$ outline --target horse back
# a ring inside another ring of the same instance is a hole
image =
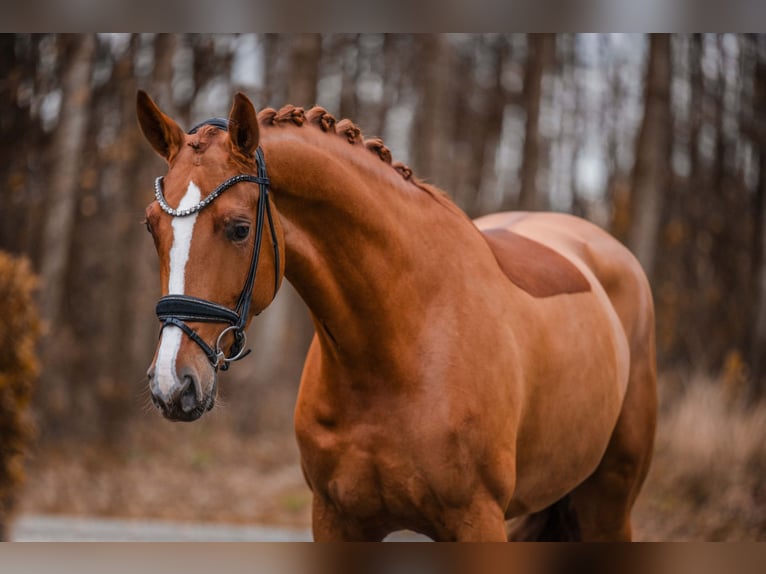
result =
[[[590,291],[588,276],[595,280],[606,295],[620,322],[631,347],[640,341],[653,337],[654,315],[650,286],[638,261],[626,247],[598,226],[575,216],[557,213],[506,212],[489,215],[475,220],[504,273],[511,281],[534,297],[545,297]]]

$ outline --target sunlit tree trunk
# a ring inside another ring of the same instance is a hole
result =
[[[636,156],[632,179],[632,197],[631,201],[632,223],[628,238],[628,244],[641,263],[650,280],[653,273],[662,209],[662,197],[668,185],[671,140],[670,136],[671,124],[670,97],[671,63],[670,36],[665,34],[651,34],[649,42],[649,58],[645,82],[644,114],[636,148]]]
[[[43,345],[44,379],[40,387],[40,398],[43,409],[49,416],[47,430],[55,432],[58,427],[52,423],[56,419],[62,426],[71,403],[70,386],[66,371],[66,363],[67,331],[61,320],[67,307],[66,279],[71,259],[79,186],[84,157],[85,137],[90,113],[91,87],[90,80],[96,40],[91,34],[59,37],[59,52],[64,63],[61,73],[62,85],[61,115],[52,142],[52,167],[47,184],[46,213],[42,222],[40,275],[41,287],[39,294],[43,320],[50,326]]]
[[[63,98],[59,123],[53,145],[55,160],[51,175],[43,237],[43,255],[40,272],[42,281],[42,313],[45,320],[55,325],[62,306],[64,277],[69,259],[74,220],[83,142],[88,120],[91,90],[90,79],[95,43],[93,35],[62,36],[62,52],[65,56],[66,65],[62,73]]]

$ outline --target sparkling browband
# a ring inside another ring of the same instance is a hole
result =
[[[178,210],[169,206],[164,197],[162,186],[163,176],[157,177],[155,181],[155,196],[162,210],[172,216],[177,217],[182,217],[191,215],[199,211],[208,205],[227,189],[240,182],[245,181],[262,184],[268,186],[270,182],[269,178],[260,177],[256,177],[246,174],[240,174],[229,179],[224,182],[196,205],[188,209]]]

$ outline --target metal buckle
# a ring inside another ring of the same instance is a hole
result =
[[[245,348],[246,344],[246,336],[245,332],[240,330],[235,324],[226,328],[220,333],[216,341],[215,350],[217,360],[216,364],[220,364],[220,362],[229,363],[241,359],[247,352]],[[238,331],[241,333],[242,341],[242,345],[239,352],[234,356],[230,357],[226,357],[222,349],[221,344],[222,338],[230,331]]]

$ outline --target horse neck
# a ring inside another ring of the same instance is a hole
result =
[[[283,138],[263,143],[272,182],[273,195],[285,230],[286,254],[285,275],[310,308],[320,341],[325,347],[369,361],[371,356],[397,347],[396,342],[399,337],[411,337],[415,329],[422,328],[425,313],[436,294],[465,280],[460,252],[481,242],[478,232],[465,215],[447,199],[406,181],[390,166],[341,140],[327,142],[322,147]]]

